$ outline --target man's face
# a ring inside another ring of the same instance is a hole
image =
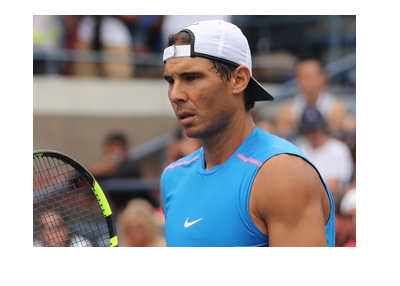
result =
[[[68,235],[68,228],[64,224],[59,214],[50,211],[41,216],[41,226],[40,237],[43,243],[47,246],[55,247],[59,247],[66,246]]]
[[[120,163],[128,158],[128,151],[124,145],[120,141],[116,140],[115,140],[108,141],[103,150],[103,156],[111,160],[115,163]]]
[[[313,148],[317,148],[322,145],[325,141],[326,136],[324,132],[320,129],[317,129],[316,127],[316,129],[305,132],[305,135],[309,142]]]
[[[215,70],[211,61],[207,59],[198,57],[192,58],[188,57],[172,58],[166,62],[164,76],[169,85],[168,93],[169,99],[176,115],[189,137],[202,139],[216,134],[229,123],[237,107],[234,107],[238,99],[232,93],[231,81],[226,81],[222,80]],[[240,98],[242,106],[244,101]]]
[[[306,96],[314,96],[319,94],[319,93],[324,87],[326,83],[326,78],[320,66],[316,61],[311,60],[309,61],[305,61],[301,63],[297,66],[296,72],[297,82],[300,89],[304,94]]]

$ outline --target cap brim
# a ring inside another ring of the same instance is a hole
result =
[[[255,78],[251,77],[250,81],[249,82],[250,88],[252,89],[255,101],[267,101],[274,100],[274,97],[268,92],[265,89]]]

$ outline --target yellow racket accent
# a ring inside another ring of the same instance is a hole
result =
[[[104,216],[107,217],[112,214],[112,212],[107,200],[102,190],[97,182],[98,181],[94,181],[93,191],[96,196],[97,200],[98,200],[103,212]]]

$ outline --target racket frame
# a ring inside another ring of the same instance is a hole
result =
[[[58,151],[52,150],[43,149],[39,150],[33,151],[33,158],[38,157],[49,157],[56,158],[64,162],[72,167],[77,170],[89,184],[101,208],[107,224],[109,233],[110,241],[110,247],[118,247],[118,239],[112,212],[110,206],[106,197],[103,191],[98,183],[89,171],[81,164],[73,158],[65,154]]]

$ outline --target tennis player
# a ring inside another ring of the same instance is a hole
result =
[[[298,148],[289,142],[257,128],[250,113],[255,101],[273,100],[272,96],[252,77],[251,54],[247,40],[239,28],[230,23],[219,20],[194,23],[176,34],[170,35],[168,46],[164,51],[165,72],[164,77],[169,85],[168,96],[177,118],[189,137],[201,139],[202,148],[166,167],[161,178],[162,202],[166,220],[165,231],[167,246],[334,246],[335,237],[334,214],[334,204],[331,194],[314,165],[308,161]]]

